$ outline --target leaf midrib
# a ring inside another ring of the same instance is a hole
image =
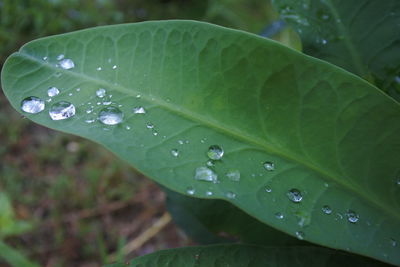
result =
[[[141,98],[146,100],[148,103],[154,102],[161,107],[171,112],[210,127],[239,139],[262,148],[266,151],[306,167],[321,175],[326,180],[332,180],[341,185],[349,191],[355,193],[366,200],[400,220],[400,214],[396,214],[385,205],[368,196],[370,195],[362,193],[364,191],[359,188],[355,188],[353,184],[345,183],[341,180],[314,165],[290,155],[288,151],[281,149],[279,150],[273,147],[272,143],[267,143],[263,140],[254,136],[248,135],[241,131],[234,130],[220,122],[216,123],[215,121],[208,119],[199,114],[194,113],[184,108],[176,109],[173,105],[153,96],[149,97],[141,92],[126,88],[120,85],[112,84],[107,81],[93,78],[83,73],[79,73],[69,70],[65,70],[57,68],[57,71],[74,76],[81,77],[79,78],[97,83],[101,82],[109,88],[114,88],[119,91],[134,97],[139,93],[141,94]],[[43,63],[43,61],[29,54],[22,50],[20,50],[17,54],[28,59],[38,63],[38,64],[46,66],[52,69],[55,68],[51,63]]]
[[[357,71],[357,74],[365,79],[369,80],[369,74],[362,61],[361,56],[357,51],[357,50],[348,31],[347,30],[344,25],[337,9],[334,4],[331,0],[328,0],[326,3],[328,7],[333,15],[335,23],[336,26],[337,24],[337,29],[344,37],[344,44],[347,48],[351,57],[355,67]]]

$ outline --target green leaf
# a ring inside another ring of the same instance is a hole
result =
[[[379,0],[363,0],[353,1],[341,0],[337,1],[327,0],[273,0],[282,17],[295,28],[300,35],[303,42],[304,52],[342,67],[374,83],[400,102],[400,88],[398,79],[400,79],[400,36],[399,32],[400,18],[400,0],[387,0],[383,2]]]
[[[8,197],[4,192],[0,191],[0,239],[8,236],[21,234],[22,233],[31,230],[33,225],[29,222],[17,220],[15,216],[13,208]]]
[[[400,174],[400,106],[367,82],[335,66],[299,53],[280,44],[255,35],[198,22],[184,21],[162,21],[101,27],[40,39],[27,44],[7,60],[2,71],[3,90],[14,108],[21,111],[21,102],[27,97],[34,96],[45,100],[45,110],[37,114],[22,113],[28,118],[45,126],[84,137],[101,144],[159,183],[175,191],[205,198],[225,199],[259,220],[275,228],[308,241],[353,252],[400,265],[400,246],[394,246],[400,239],[400,187],[396,184]],[[49,116],[50,106],[60,101],[70,101],[76,108],[76,115],[64,120],[52,120]],[[113,126],[91,121],[103,110],[111,106],[124,114],[123,122]],[[56,59],[61,54],[74,61],[74,69],[59,68],[61,62]],[[205,169],[209,154],[214,158],[221,156],[215,144],[224,149],[224,156]],[[50,99],[47,95],[48,88],[54,86],[60,89],[60,94]],[[105,89],[107,95],[101,99],[96,94],[100,87]],[[143,106],[146,114],[134,114],[132,109]],[[329,215],[321,211],[326,204],[333,211]],[[215,181],[195,180],[196,169],[200,178]],[[230,172],[240,172],[239,180],[236,175],[227,176]],[[284,215],[283,219],[275,218],[278,211]]]
[[[346,254],[336,251],[322,248],[308,247],[292,247],[283,249],[279,247],[264,247],[245,245],[216,245],[212,246],[180,248],[160,251],[134,259],[129,263],[119,263],[106,266],[111,267],[152,267],[156,266],[169,267],[227,267],[259,267],[272,266],[281,267],[286,266],[323,267],[328,266],[332,267],[339,266],[386,266],[388,265],[364,258]]]
[[[27,258],[19,251],[11,247],[0,240],[0,259],[4,259],[4,260],[11,265],[8,266],[19,267],[23,266],[26,267],[36,267],[40,266],[31,261]]]
[[[278,246],[306,244],[305,242],[292,237],[274,229],[264,224],[227,202],[222,200],[216,200],[195,198],[186,196],[164,188],[167,194],[167,208],[180,228],[181,228],[197,242],[204,244],[208,244],[237,241],[244,243],[273,246]]]

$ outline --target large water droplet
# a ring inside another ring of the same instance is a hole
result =
[[[58,88],[54,87],[50,87],[47,91],[47,93],[49,97],[53,97],[59,94],[60,92]]]
[[[301,202],[303,197],[302,196],[301,192],[297,189],[292,189],[288,191],[287,195],[289,199],[293,202],[297,203]]]
[[[146,112],[144,108],[140,106],[138,107],[133,108],[133,110],[132,110],[134,114],[145,114]]]
[[[207,154],[208,157],[213,160],[219,160],[223,157],[224,153],[224,151],[220,146],[216,145],[213,145],[209,147]]]
[[[52,105],[49,111],[49,114],[52,120],[62,120],[67,119],[74,116],[76,111],[75,110],[75,106],[69,102],[65,101],[61,101]]]
[[[266,161],[268,162],[264,162],[263,165],[264,169],[268,171],[274,171],[275,169],[274,163],[272,162]]]
[[[103,98],[106,94],[106,90],[103,88],[101,88],[96,91],[96,95],[101,98]]]
[[[186,190],[187,194],[192,195],[196,194],[195,193],[195,189],[191,186],[189,186],[189,188],[188,186]]]
[[[301,240],[303,240],[305,235],[304,232],[300,231],[298,231],[295,233],[297,238]]]
[[[284,216],[281,212],[277,212],[276,214],[275,212],[275,217],[278,219],[283,219],[284,217]]]
[[[332,213],[332,208],[331,210],[330,206],[326,205],[325,204],[322,208],[323,213],[328,214],[328,215]]]
[[[196,167],[194,179],[204,181],[214,182],[214,184],[217,180],[217,174],[212,170],[206,167],[198,167],[197,169]]]
[[[236,169],[232,170],[229,170],[227,174],[226,175],[230,180],[238,182],[239,180],[240,182],[240,171]]]
[[[359,219],[359,215],[355,212],[351,210],[348,210],[348,212],[346,214],[348,221],[352,223],[356,223]]]
[[[66,69],[71,69],[75,67],[74,62],[70,59],[62,59],[59,63],[61,67],[61,68]]]
[[[37,97],[33,96],[32,96],[25,98],[21,103],[21,110],[27,113],[36,114],[44,110],[45,106],[45,102],[41,99]]]
[[[124,115],[121,110],[120,110],[116,107],[111,106],[103,109],[99,112],[98,118],[101,123],[108,125],[116,125],[122,122],[123,120]]]
[[[171,153],[174,157],[178,157],[179,155],[179,151],[177,149],[173,149],[172,148]]]

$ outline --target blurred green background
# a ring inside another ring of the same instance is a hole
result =
[[[95,267],[119,258],[130,258],[160,249],[193,244],[170,220],[165,212],[164,195],[153,182],[143,177],[132,168],[101,147],[80,138],[53,131],[34,124],[23,118],[11,108],[0,90],[0,266],[11,266],[7,261],[15,262],[14,266],[76,266]],[[259,34],[276,18],[268,0],[115,0],[0,0],[0,67],[8,56],[26,42],[44,36],[63,33],[94,26],[159,19],[190,19],[206,21]],[[138,241],[134,250],[127,251],[122,248],[133,241]],[[151,227],[161,220],[165,223],[162,227]],[[155,231],[152,235],[142,236],[150,228]]]

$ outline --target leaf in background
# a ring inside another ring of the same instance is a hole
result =
[[[228,202],[222,200],[218,200],[194,198],[183,195],[167,189],[163,189],[167,194],[167,208],[173,217],[175,222],[189,235],[197,242],[201,244],[208,244],[237,241],[244,243],[251,244],[276,246],[307,244],[303,241],[299,240],[265,225],[234,206]],[[280,214],[275,215],[280,217]]]
[[[360,266],[365,267],[369,266],[378,267],[387,265],[376,261],[352,255],[345,254],[338,251],[328,249],[311,247],[292,247],[283,249],[280,247],[264,247],[245,245],[213,245],[215,246],[192,247],[173,249],[160,251],[134,259],[129,263],[119,263],[106,266],[109,267],[152,267],[156,266],[163,267],[241,267],[261,267],[272,266],[281,267],[285,266],[308,267],[339,267],[349,266],[353,267]]]
[[[197,197],[225,199],[266,224],[302,239],[334,248],[339,248],[400,265],[400,246],[396,245],[400,238],[400,187],[397,183],[400,175],[400,106],[367,82],[333,65],[311,58],[279,44],[255,35],[203,23],[187,21],[162,21],[101,27],[40,39],[29,43],[7,60],[2,71],[3,90],[13,106],[31,120],[51,128],[85,137],[104,146],[151,178],[170,189]],[[42,111],[36,114],[21,112],[21,103],[25,111],[33,112]],[[283,215],[277,218],[278,211]]]
[[[6,266],[21,267],[38,267],[40,266],[31,261],[22,254],[21,252],[6,244],[0,240],[0,259],[4,259],[9,265]],[[1,260],[0,263],[1,265]]]
[[[301,36],[305,53],[333,63],[375,84],[400,102],[400,0],[359,0],[355,1],[341,0],[273,0],[274,4],[280,13],[283,19],[293,26]]]
[[[4,192],[0,191],[0,239],[12,235],[17,235],[32,229],[32,224],[28,222],[19,220],[16,220],[13,208],[10,202],[8,196]]]

